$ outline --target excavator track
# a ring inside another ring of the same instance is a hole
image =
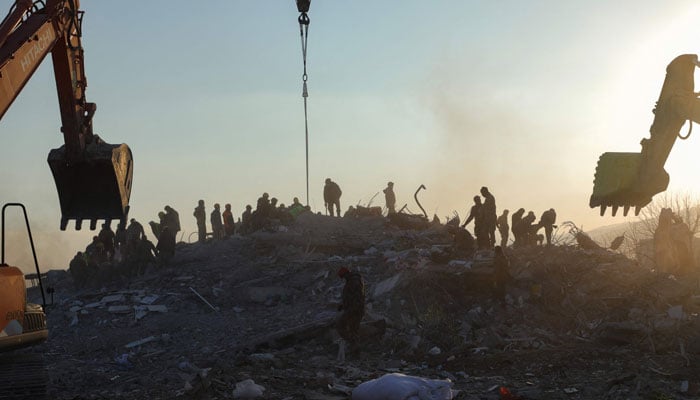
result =
[[[9,353],[0,355],[0,400],[17,400],[22,399],[43,400],[48,399],[47,392],[48,373],[44,361],[43,356],[39,354],[23,353]]]

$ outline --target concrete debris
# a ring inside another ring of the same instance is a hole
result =
[[[497,399],[500,388],[508,388],[513,398],[543,399],[634,398],[697,398],[700,387],[692,370],[700,361],[700,294],[694,277],[659,273],[608,249],[572,245],[507,247],[511,273],[503,297],[494,296],[493,252],[461,249],[449,227],[410,217],[399,217],[399,224],[377,216],[341,218],[302,214],[284,230],[276,228],[205,244],[179,244],[171,265],[146,270],[142,275],[128,279],[117,276],[77,291],[67,274],[53,274],[56,302],[47,315],[51,338],[35,350],[45,354],[53,398],[64,400],[75,398],[241,398],[245,395],[274,399],[339,399],[368,382],[390,373],[452,383],[451,391],[461,390],[460,398]],[[358,349],[347,343],[343,363],[337,362],[338,336],[335,328],[344,283],[335,273],[341,265],[360,272],[366,282],[367,300]],[[30,298],[40,296],[31,288]]]

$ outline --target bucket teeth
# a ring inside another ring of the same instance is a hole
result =
[[[607,208],[607,205],[601,205],[600,208],[600,216],[604,216]]]
[[[629,205],[624,205],[623,210],[623,216],[627,216],[631,206]]]
[[[617,205],[613,205],[612,210],[612,215],[613,217],[616,216],[617,210],[618,212],[618,208],[619,206]]]

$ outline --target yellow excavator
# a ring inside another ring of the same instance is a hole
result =
[[[666,68],[666,77],[654,111],[654,119],[650,129],[650,138],[644,138],[641,142],[642,149],[640,153],[607,152],[600,156],[595,174],[593,193],[590,198],[590,208],[600,207],[600,216],[604,215],[607,208],[612,206],[612,215],[615,216],[619,207],[623,207],[624,216],[633,207],[637,216],[643,207],[650,203],[653,196],[666,190],[669,182],[669,175],[664,169],[664,165],[677,138],[687,139],[692,131],[692,122],[700,123],[700,93],[694,92],[694,72],[696,67],[700,67],[697,55],[687,54],[676,57]],[[691,121],[688,133],[683,136],[680,132],[686,121]]]
[[[61,211],[60,229],[64,230],[70,220],[75,220],[75,229],[80,229],[83,221],[89,221],[91,229],[95,230],[98,220],[119,220],[124,223],[128,215],[133,168],[131,149],[125,144],[114,145],[106,143],[93,133],[92,121],[96,108],[94,103],[87,102],[85,95],[87,84],[84,68],[84,51],[81,44],[83,11],[79,11],[79,0],[16,0],[5,18],[0,23],[0,119],[4,115],[46,56],[51,53],[60,111],[64,145],[49,152],[48,161],[56,185]],[[27,303],[25,279],[21,269],[4,264],[4,222],[3,218],[2,261],[0,265],[0,352],[46,340],[47,333],[43,307]],[[37,267],[37,276],[41,280],[41,274]]]

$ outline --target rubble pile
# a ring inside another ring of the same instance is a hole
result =
[[[49,370],[52,399],[163,399],[180,398],[347,399],[354,388],[390,373],[452,382],[455,399],[497,399],[508,392],[532,399],[695,398],[700,390],[700,380],[692,371],[700,359],[697,282],[654,272],[612,251],[568,246],[508,248],[513,280],[509,281],[505,306],[492,295],[492,253],[481,251],[468,258],[453,248],[454,239],[447,226],[431,223],[414,230],[379,216],[334,218],[306,213],[289,226],[200,244],[179,243],[174,259],[166,266],[149,268],[143,275],[129,279],[108,279],[77,290],[65,271],[51,271],[46,284],[55,288],[53,303],[48,309],[50,337],[45,344],[25,351],[43,353]],[[367,311],[362,325],[362,351],[337,362],[337,333],[332,329],[343,285],[336,272],[341,265],[361,272],[366,283]]]

